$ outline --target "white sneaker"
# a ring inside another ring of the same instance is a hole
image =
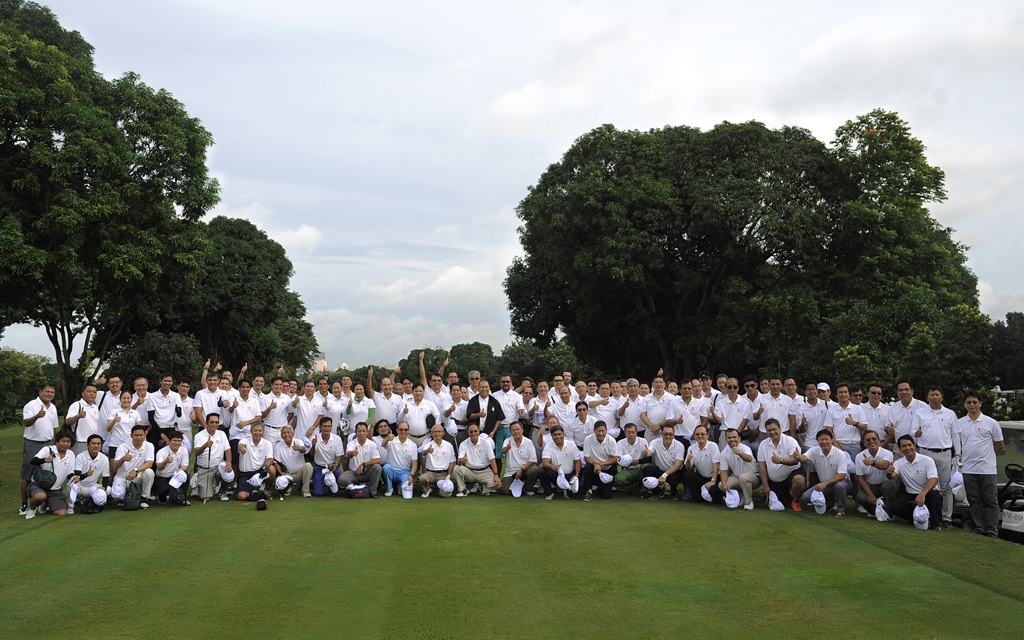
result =
[[[468,494],[469,493],[465,491],[461,491],[455,494],[457,498],[459,498],[466,497]]]
[[[140,509],[147,509],[149,508],[149,504],[148,503],[143,501],[144,502],[140,502]]]
[[[391,488],[389,488],[384,494],[385,497],[391,497],[393,494],[393,489]]]
[[[34,518],[36,514],[36,509],[31,507],[26,510],[24,516],[26,520]]]
[[[869,515],[870,515],[867,509],[862,505],[858,505],[857,507],[857,511],[862,514]]]
[[[472,485],[469,490],[469,493],[475,493],[479,491],[481,491],[481,485],[478,483]]]
[[[73,506],[69,506],[66,512],[67,512],[67,515],[74,515],[74,510]]]
[[[749,502],[745,504],[744,503],[743,508],[745,510],[753,510],[754,506],[752,502]]]
[[[308,498],[312,497],[312,494],[308,492],[303,492],[302,495],[304,498]]]
[[[29,510],[27,506],[23,506],[19,508],[19,512],[18,515],[20,516],[26,516]]]
[[[551,494],[546,496],[545,495],[545,500],[549,500],[547,501],[553,500],[554,496],[554,493]]]
[[[230,498],[226,492],[222,492],[219,497],[221,502],[222,501],[228,501],[231,499]]]
[[[431,495],[432,491],[432,489],[428,487],[424,490],[423,491],[421,495],[422,498],[427,498]]]

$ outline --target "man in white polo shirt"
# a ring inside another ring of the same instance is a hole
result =
[[[741,495],[741,504],[744,510],[752,510],[754,506],[752,496],[753,489],[761,486],[761,480],[758,473],[758,465],[756,457],[751,448],[746,444],[742,443],[738,433],[734,428],[726,431],[726,448],[720,452],[720,468],[721,490],[724,494],[730,490],[739,490]]]
[[[919,410],[914,416],[911,427],[911,434],[915,439],[918,454],[926,456],[934,460],[939,479],[939,488],[942,499],[942,527],[948,529],[952,527],[953,493],[950,482],[952,468],[951,463],[954,455],[960,456],[960,438],[955,438],[957,419],[955,413],[942,405],[944,397],[941,389],[935,385],[928,389],[927,396],[928,406]]]
[[[109,482],[110,472],[110,459],[102,452],[103,442],[101,436],[94,434],[87,439],[87,450],[76,456],[74,468],[74,476],[71,481],[78,484],[79,501],[90,495],[91,491],[96,487],[104,488]]]
[[[303,497],[311,497],[310,487],[313,471],[312,464],[305,460],[306,446],[299,440],[294,438],[294,430],[290,425],[286,425],[280,431],[281,440],[274,444],[273,451],[273,458],[278,474],[288,476],[292,482],[300,486]],[[287,494],[282,493],[281,498]]]
[[[153,470],[154,462],[154,452],[153,445],[146,440],[146,429],[141,425],[136,425],[131,432],[131,442],[119,446],[111,465],[111,471],[114,475],[115,480],[120,479],[127,483],[134,483],[140,486],[142,494],[142,501],[139,508],[148,508],[148,501],[153,500],[152,491],[155,475]]]
[[[550,427],[545,427],[547,437],[541,436],[544,443],[539,474],[540,482],[546,500],[552,500],[559,475],[563,475],[567,482],[579,477],[581,472],[581,453],[576,444],[566,437],[563,429],[553,417],[550,421]],[[565,497],[569,498],[568,490],[563,490]]]
[[[74,428],[75,440],[72,450],[76,456],[86,451],[88,438],[94,434],[101,435],[99,420],[99,408],[95,401],[97,393],[96,387],[92,384],[88,384],[84,387],[79,400],[69,405],[65,420],[65,427]]]
[[[974,532],[997,538],[1000,506],[998,498],[997,475],[998,471],[996,457],[1003,450],[1003,436],[1001,428],[995,420],[981,413],[982,403],[978,392],[970,391],[965,394],[964,405],[968,413],[957,422],[957,433],[961,443],[962,471],[972,519],[975,523]]]
[[[506,495],[512,495],[512,485],[515,480],[521,480],[524,484],[524,490],[528,496],[533,494],[532,488],[538,478],[537,455],[536,449],[532,441],[524,437],[522,425],[517,421],[513,421],[510,426],[511,438],[505,441],[502,452],[506,460],[505,471],[501,484],[501,492]]]
[[[220,422],[220,414],[214,411],[204,416],[205,428],[195,436],[194,447],[196,471],[195,478],[197,494],[202,498],[204,504],[209,502],[218,487],[220,488],[220,501],[229,501],[226,491],[228,483],[219,476],[221,463],[226,464],[225,468],[229,473],[233,471],[232,464],[232,455],[228,439],[225,433],[219,430]]]
[[[273,444],[281,440],[280,432],[283,427],[289,424],[289,420],[292,410],[292,399],[284,392],[285,384],[282,377],[276,375],[271,382],[271,392],[260,396],[261,416],[264,426],[264,437]],[[308,451],[309,445],[299,438]],[[197,405],[199,400],[199,394],[196,394]]]
[[[382,470],[380,450],[375,441],[369,437],[369,428],[365,425],[361,424],[356,426],[356,438],[346,446],[344,455],[348,462],[348,469],[338,477],[338,484],[342,487],[346,487],[351,484],[365,484],[371,498],[377,498]]]
[[[676,493],[678,486],[684,479],[683,465],[685,460],[686,446],[674,438],[675,431],[673,426],[667,425],[659,430],[660,440],[650,442],[648,446],[651,452],[651,456],[641,461],[648,463],[641,469],[641,477],[657,477],[659,487],[653,491],[652,500],[657,500]]]
[[[935,490],[939,482],[939,477],[934,460],[918,453],[913,437],[905,434],[899,437],[897,444],[903,457],[897,460],[887,470],[888,480],[883,487],[885,510],[890,517],[899,517],[913,523],[913,511],[916,506],[926,506],[929,512],[929,529],[937,529],[942,511],[942,499],[939,492]]]
[[[29,513],[28,500],[28,486],[32,477],[33,459],[42,448],[52,443],[58,424],[58,415],[56,405],[52,402],[55,395],[55,385],[46,382],[39,389],[38,397],[25,405],[23,409],[23,459],[20,473],[21,483],[21,498],[22,502],[19,515],[25,516]]]
[[[250,435],[239,442],[238,447],[240,457],[239,459],[236,495],[237,500],[242,501],[248,500],[252,495],[258,493],[264,482],[269,482],[271,487],[276,477],[276,468],[273,457],[273,445],[263,437],[263,428],[261,424],[253,424],[250,430]],[[254,485],[251,480],[256,474],[260,475],[262,482]]]
[[[62,516],[69,514],[67,498],[62,489],[65,480],[73,474],[75,459],[74,455],[70,450],[73,436],[70,430],[65,428],[58,432],[54,438],[55,444],[42,447],[29,463],[34,466],[43,467],[49,466],[55,477],[55,481],[51,487],[42,487],[36,484],[34,480],[29,483],[28,490],[31,500],[25,515],[25,519],[32,519],[44,503],[53,515]]]
[[[179,471],[187,474],[189,466],[189,452],[182,446],[183,438],[181,434],[175,430],[171,435],[168,441],[168,446],[162,448],[156,453],[154,463],[155,475],[152,493],[161,504],[167,503],[171,489],[170,482],[174,475]],[[189,504],[186,499],[185,506]]]
[[[177,432],[177,417],[180,395],[172,390],[173,376],[169,373],[163,373],[160,378],[160,388],[154,393],[148,394],[146,407],[151,428],[147,438],[157,449],[167,445],[172,434]]]
[[[927,404],[915,398],[913,389],[908,380],[900,380],[897,385],[897,391],[898,401],[889,406],[889,418],[890,426],[886,428],[886,435],[883,439],[882,447],[893,447],[900,436],[905,435],[910,435],[914,417],[919,410],[926,408]]]
[[[612,498],[614,477],[617,473],[618,449],[615,440],[610,436],[603,420],[599,420],[595,422],[594,432],[588,436],[584,442],[582,454],[584,463],[583,474],[583,481],[584,501],[589,501],[595,492],[601,499],[608,499]],[[612,476],[612,481],[605,483],[601,481],[600,475],[605,474]]]
[[[852,488],[848,471],[848,457],[846,453],[834,445],[832,432],[824,428],[817,435],[818,445],[809,449],[805,454],[798,455],[798,459],[802,462],[812,461],[820,482],[805,489],[799,500],[803,503],[809,503],[813,492],[819,490],[826,498],[835,500],[836,518],[845,518],[845,501]],[[793,486],[795,491],[802,484],[802,477],[798,476]]]
[[[881,446],[881,436],[875,430],[869,430],[864,433],[865,449],[857,454],[855,460],[858,488],[855,500],[861,508],[869,514],[874,515],[878,498],[883,496],[883,488],[886,481],[886,471],[893,462],[893,453]]]
[[[450,442],[444,440],[444,428],[439,424],[435,424],[430,431],[430,440],[424,442],[420,449],[423,456],[423,470],[420,475],[418,481],[422,491],[422,497],[428,497],[434,489],[438,490],[440,496],[444,498],[451,497],[452,492],[441,489],[438,483],[443,480],[450,480],[456,463],[456,454]]]
[[[779,423],[773,419],[767,419],[765,425],[768,437],[759,447],[757,457],[763,492],[767,500],[774,491],[778,500],[784,505],[788,503],[794,511],[803,511],[795,499],[800,496],[805,484],[800,467],[800,446],[794,438],[783,434]]]
[[[469,437],[459,445],[457,464],[453,473],[457,491],[456,497],[464,497],[468,494],[467,487],[478,482],[482,488],[482,495],[488,495],[502,482],[498,473],[494,449],[491,443],[480,438],[480,430],[478,424],[474,423],[468,426],[467,430]]]
[[[382,465],[382,474],[386,482],[385,496],[390,497],[397,486],[400,491],[403,484],[413,486],[419,465],[417,444],[409,436],[410,428],[408,422],[400,421],[397,426],[397,437],[389,442],[387,448],[388,461]]]
[[[861,407],[851,402],[849,384],[845,382],[838,382],[835,389],[836,402],[830,404],[829,411],[825,421],[825,427],[831,429],[836,445],[852,457],[861,451],[861,433],[867,429],[867,420]]]

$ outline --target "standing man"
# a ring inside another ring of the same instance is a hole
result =
[[[99,408],[95,402],[97,391],[93,384],[87,384],[82,391],[80,399],[69,406],[65,421],[65,427],[74,429],[75,443],[71,449],[76,456],[87,451],[87,441],[91,435],[101,435],[99,420]]]
[[[392,429],[396,429],[398,420],[402,418],[402,411],[405,406],[404,396],[393,392],[394,386],[391,378],[385,377],[381,383],[381,388],[379,392],[375,392],[373,386],[373,367],[369,367],[365,387],[365,393],[375,404],[375,420],[386,419],[390,425]]]
[[[110,420],[114,413],[121,408],[120,396],[122,392],[122,380],[117,374],[112,374],[108,377],[102,377],[96,380],[95,385],[106,384],[107,389],[98,393],[96,402],[99,408],[99,413],[100,425],[106,425]],[[106,430],[101,431],[104,442],[104,450],[108,444],[107,438],[108,434]]]
[[[768,437],[764,424],[770,418],[776,419],[780,425],[788,425],[789,410],[794,401],[791,397],[782,393],[783,385],[781,378],[777,376],[770,376],[768,384],[769,390],[767,394],[761,396],[760,402],[763,412],[759,421],[759,433],[751,435],[752,449],[756,455],[757,445]],[[795,394],[795,381],[793,386]]]
[[[52,443],[58,424],[58,415],[56,405],[52,402],[55,396],[55,386],[50,383],[45,383],[40,387],[37,399],[31,401],[23,407],[23,461],[20,473],[21,483],[21,506],[18,515],[27,516],[29,512],[28,497],[28,485],[32,478],[33,460],[38,452],[48,445]]]
[[[291,399],[284,391],[285,381],[278,375],[271,380],[271,387],[272,391],[260,397],[262,421],[264,425],[264,437],[274,445],[281,440],[281,432],[284,426],[288,425],[292,406]],[[199,403],[199,393],[196,397],[197,406]],[[307,451],[310,447],[303,442]]]
[[[675,396],[666,392],[664,379],[660,376],[656,376],[652,382],[652,392],[644,400],[643,410],[640,415],[640,419],[646,427],[646,436],[649,441],[657,437],[668,418],[668,414]]]
[[[927,394],[928,406],[915,413],[912,423],[911,432],[915,439],[918,453],[934,460],[939,480],[939,487],[942,498],[942,528],[947,529],[952,528],[953,493],[950,484],[952,456],[960,456],[960,437],[954,438],[956,432],[957,418],[954,412],[941,404],[944,398],[941,388],[937,386],[930,386]]]
[[[957,422],[958,437],[961,443],[962,469],[965,487],[970,505],[970,513],[975,525],[974,532],[998,538],[999,504],[998,497],[996,456],[1003,450],[1003,435],[1000,427],[995,420],[981,413],[981,398],[977,392],[969,391],[965,396],[964,405],[968,413]]]
[[[468,400],[466,411],[467,424],[476,423],[481,429],[481,433],[487,433],[492,441],[497,437],[498,427],[505,417],[501,403],[495,398],[490,395],[490,388],[488,380],[480,380],[478,384],[479,393]],[[494,441],[498,452],[502,451],[504,439],[500,442]],[[496,457],[498,461],[499,469],[503,455],[497,452]]]
[[[188,380],[183,379],[179,381],[177,389],[178,395],[175,426],[178,432],[182,434],[183,441],[182,445],[189,453],[192,449],[193,427],[196,421],[195,414],[194,401],[189,395],[191,385]]]
[[[442,418],[439,408],[432,402],[425,399],[425,393],[424,386],[420,383],[416,383],[412,389],[412,396],[405,405],[400,416],[401,420],[407,422],[410,428],[409,436],[417,445],[421,445],[432,432],[433,426],[438,425],[443,427]]]
[[[173,377],[171,373],[163,373],[160,378],[160,387],[157,392],[148,395],[147,410],[150,429],[147,435],[147,440],[153,444],[155,448],[160,448],[168,445],[171,435],[177,432],[178,405],[180,396],[172,391]]]
[[[868,387],[868,403],[860,405],[868,425],[867,429],[872,430],[881,438],[885,437],[886,429],[891,423],[889,416],[889,407],[886,403],[882,402],[883,396],[883,388],[878,384],[870,384]]]
[[[727,378],[725,385],[725,393],[714,397],[709,412],[709,416],[711,420],[720,424],[719,432],[713,440],[725,444],[724,435],[729,428],[736,429],[742,440],[745,436],[748,424],[752,418],[751,403],[744,397],[738,395],[739,383],[736,378]]]
[[[619,425],[633,424],[637,427],[638,435],[650,443],[656,436],[652,433],[649,438],[646,433],[646,425],[640,417],[644,410],[644,400],[639,394],[639,381],[635,378],[628,378],[625,384],[626,390],[626,394],[619,405],[618,414]]]
[[[525,426],[533,426],[527,418],[523,397],[512,388],[512,380],[510,375],[506,374],[500,376],[500,389],[492,395],[501,404],[503,416],[497,432],[497,436],[493,437],[500,447],[504,441],[510,436],[509,426],[513,420],[520,420]]]
[[[913,389],[908,380],[900,380],[896,386],[898,401],[889,407],[889,416],[890,424],[885,430],[886,435],[881,446],[888,447],[893,447],[901,435],[910,435],[914,417],[918,411],[927,407],[927,404],[915,398]]]
[[[829,403],[819,398],[816,382],[808,382],[805,386],[805,395],[802,402],[792,404],[788,412],[789,435],[800,443],[804,450],[816,445],[815,434],[825,427],[825,421],[829,411]]]
[[[216,372],[207,374],[205,380],[206,388],[196,392],[193,402],[196,419],[202,429],[206,429],[206,418],[210,413],[218,413],[218,427],[220,424],[220,411],[222,395],[218,387],[220,380],[219,375]]]

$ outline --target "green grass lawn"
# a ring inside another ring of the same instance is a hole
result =
[[[807,513],[745,511],[620,496],[597,502],[489,497],[363,500],[290,498],[258,513],[252,503],[219,503],[128,512],[111,509],[94,516],[18,518],[20,429],[0,430],[0,576],[0,599],[6,606],[1,637],[212,637],[363,637],[454,638],[708,637],[787,638],[1020,637],[1024,624],[1024,547],[959,531],[921,532],[908,525],[881,524],[855,514],[842,521]]]

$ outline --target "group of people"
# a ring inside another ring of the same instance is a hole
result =
[[[43,385],[38,398],[25,405],[21,514],[29,519],[42,510],[63,516],[86,504],[92,513],[110,498],[141,495],[141,509],[155,501],[188,504],[191,499],[250,500],[301,493],[305,497],[333,495],[374,498],[383,495],[464,497],[474,492],[590,499],[632,494],[657,500],[671,497],[752,510],[757,489],[769,509],[845,514],[849,497],[860,511],[881,520],[900,517],[922,528],[952,527],[953,489],[962,480],[978,534],[997,536],[999,516],[996,457],[1004,443],[999,423],[981,412],[981,396],[968,392],[962,419],[944,405],[943,390],[931,386],[922,402],[905,379],[896,384],[897,400],[886,405],[882,385],[858,386],[808,382],[800,395],[794,378],[702,374],[695,379],[667,380],[659,373],[648,383],[635,379],[573,381],[570,370],[536,382],[501,375],[497,391],[474,370],[464,383],[456,372],[426,372],[421,352],[418,380],[395,371],[375,388],[372,367],[364,384],[344,375],[336,380],[310,375],[304,380],[245,376],[206,367],[202,377],[205,386],[192,396],[190,382],[163,375],[155,392],[145,378],[133,380],[133,391],[124,390],[121,377],[110,375],[86,386],[59,426],[53,385]]]

